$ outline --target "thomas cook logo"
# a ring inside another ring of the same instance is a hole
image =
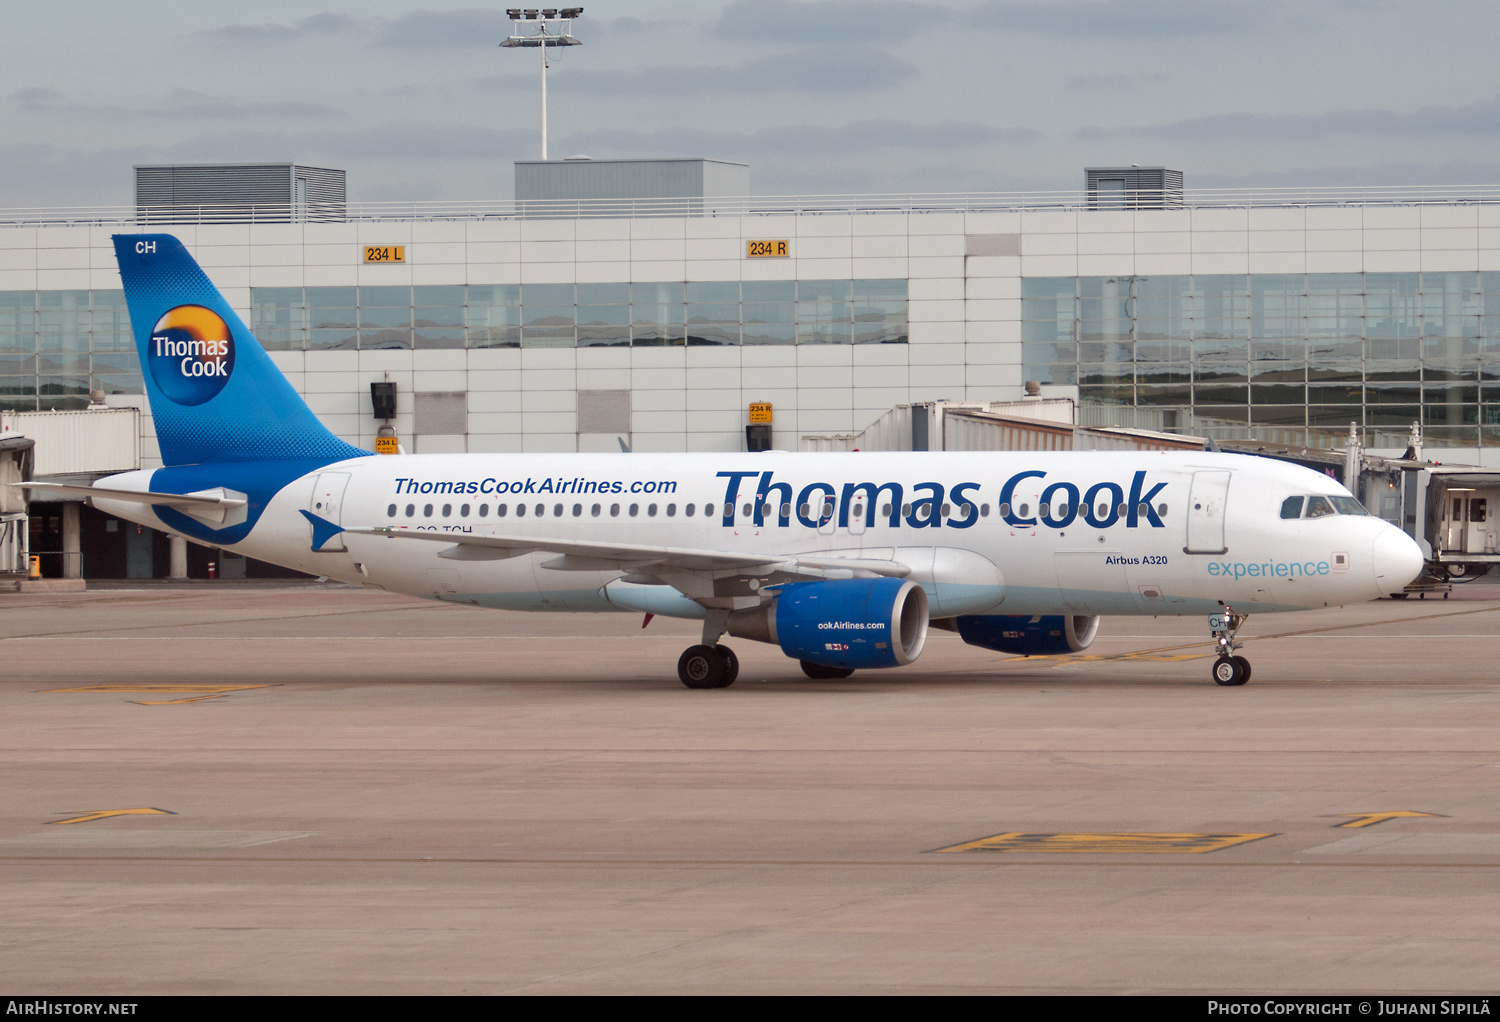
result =
[[[165,396],[177,404],[190,406],[204,403],[218,394],[227,383],[232,373],[235,359],[235,348],[231,332],[223,319],[210,309],[196,305],[183,305],[171,309],[159,319],[151,333],[148,361],[152,377]]]

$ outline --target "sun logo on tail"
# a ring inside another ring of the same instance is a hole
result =
[[[235,363],[235,347],[231,331],[223,319],[210,309],[197,305],[181,305],[170,310],[159,319],[152,331],[149,344],[148,361],[152,377],[164,396],[178,405],[190,406],[202,404],[216,396],[228,382]]]

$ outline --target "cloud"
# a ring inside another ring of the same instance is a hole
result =
[[[258,118],[298,120],[342,116],[344,111],[332,105],[297,101],[250,101],[221,96],[212,96],[186,89],[173,89],[164,96],[128,98],[111,102],[91,102],[69,99],[55,89],[26,89],[9,96],[20,112],[55,117],[69,116],[92,120],[118,121],[131,118],[145,118],[179,120],[242,121]]]
[[[665,95],[687,97],[709,94],[736,94],[759,95],[781,91],[832,92],[867,92],[889,88],[916,77],[918,69],[912,64],[876,47],[849,46],[830,49],[812,47],[772,55],[734,65],[668,65],[646,66],[628,70],[598,70],[579,65],[555,65],[548,79],[548,90],[612,97],[623,95]],[[508,74],[475,80],[470,84],[483,90],[536,88],[534,74]]]
[[[360,31],[363,26],[360,21],[346,14],[326,12],[305,17],[292,25],[273,23],[249,24],[234,24],[200,31],[193,34],[201,38],[243,44],[282,43],[304,38]]]
[[[1028,144],[1044,137],[1038,132],[1023,128],[1001,128],[970,122],[951,121],[923,122],[888,120],[866,120],[833,127],[818,125],[789,125],[742,132],[698,128],[643,131],[628,129],[608,129],[570,134],[566,140],[568,146],[595,156],[700,155],[756,158],[767,155],[845,155],[887,152],[894,149],[925,150],[936,152],[977,149],[999,144]]]
[[[393,20],[384,21],[376,31],[373,40],[376,45],[393,48],[415,50],[473,47],[477,41],[491,40],[495,46],[510,33],[510,21],[499,7],[492,9],[466,9],[442,11],[416,11]]]
[[[1280,0],[1075,0],[989,0],[961,14],[965,27],[1066,36],[1145,36],[1155,38],[1166,36],[1239,33],[1263,27],[1280,13]]]
[[[894,0],[811,0],[736,0],[724,10],[714,30],[719,37],[736,40],[805,41],[810,38],[835,43],[844,40],[899,40],[926,31],[968,32],[976,29],[999,32],[1022,32],[1062,36],[1153,37],[1241,32],[1261,27],[1281,12],[1282,0],[1018,0],[988,0],[972,6],[952,6]]]
[[[716,35],[726,39],[806,42],[814,40],[824,44],[836,44],[852,40],[897,40],[924,29],[923,20],[957,14],[953,9],[899,0],[821,0],[800,3],[795,0],[736,0],[724,9],[714,30]]]
[[[1187,119],[1162,124],[1117,128],[1089,127],[1077,130],[1076,137],[1088,140],[1100,140],[1137,138],[1213,142],[1233,140],[1284,140],[1305,141],[1349,135],[1403,137],[1413,138],[1446,135],[1500,135],[1500,98],[1461,106],[1427,106],[1406,114],[1380,109],[1331,111],[1326,113],[1273,115],[1238,112]]]

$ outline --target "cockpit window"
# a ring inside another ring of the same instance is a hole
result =
[[[1282,503],[1280,513],[1281,519],[1317,518],[1337,514],[1366,516],[1370,514],[1357,499],[1347,496],[1334,496],[1312,495],[1287,497]]]
[[[1315,518],[1335,514],[1335,510],[1328,498],[1321,496],[1312,496],[1307,499],[1306,518]]]

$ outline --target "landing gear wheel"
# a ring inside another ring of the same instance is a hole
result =
[[[1249,675],[1248,664],[1243,657],[1220,657],[1215,661],[1212,671],[1213,679],[1218,685],[1226,687],[1240,686],[1246,683]]]
[[[831,680],[849,677],[853,673],[853,669],[834,667],[803,660],[799,662],[803,673],[811,679],[818,680]]]
[[[731,686],[737,678],[739,671],[739,661],[733,650],[725,645],[717,644],[714,649],[724,661],[724,676],[718,686],[722,688]]]
[[[726,673],[726,659],[713,647],[699,644],[688,648],[679,658],[678,667],[679,678],[684,685],[691,689],[706,689],[722,687]]]
[[[1409,593],[1403,592],[1393,593],[1389,594],[1392,600],[1403,600],[1408,599]]]

